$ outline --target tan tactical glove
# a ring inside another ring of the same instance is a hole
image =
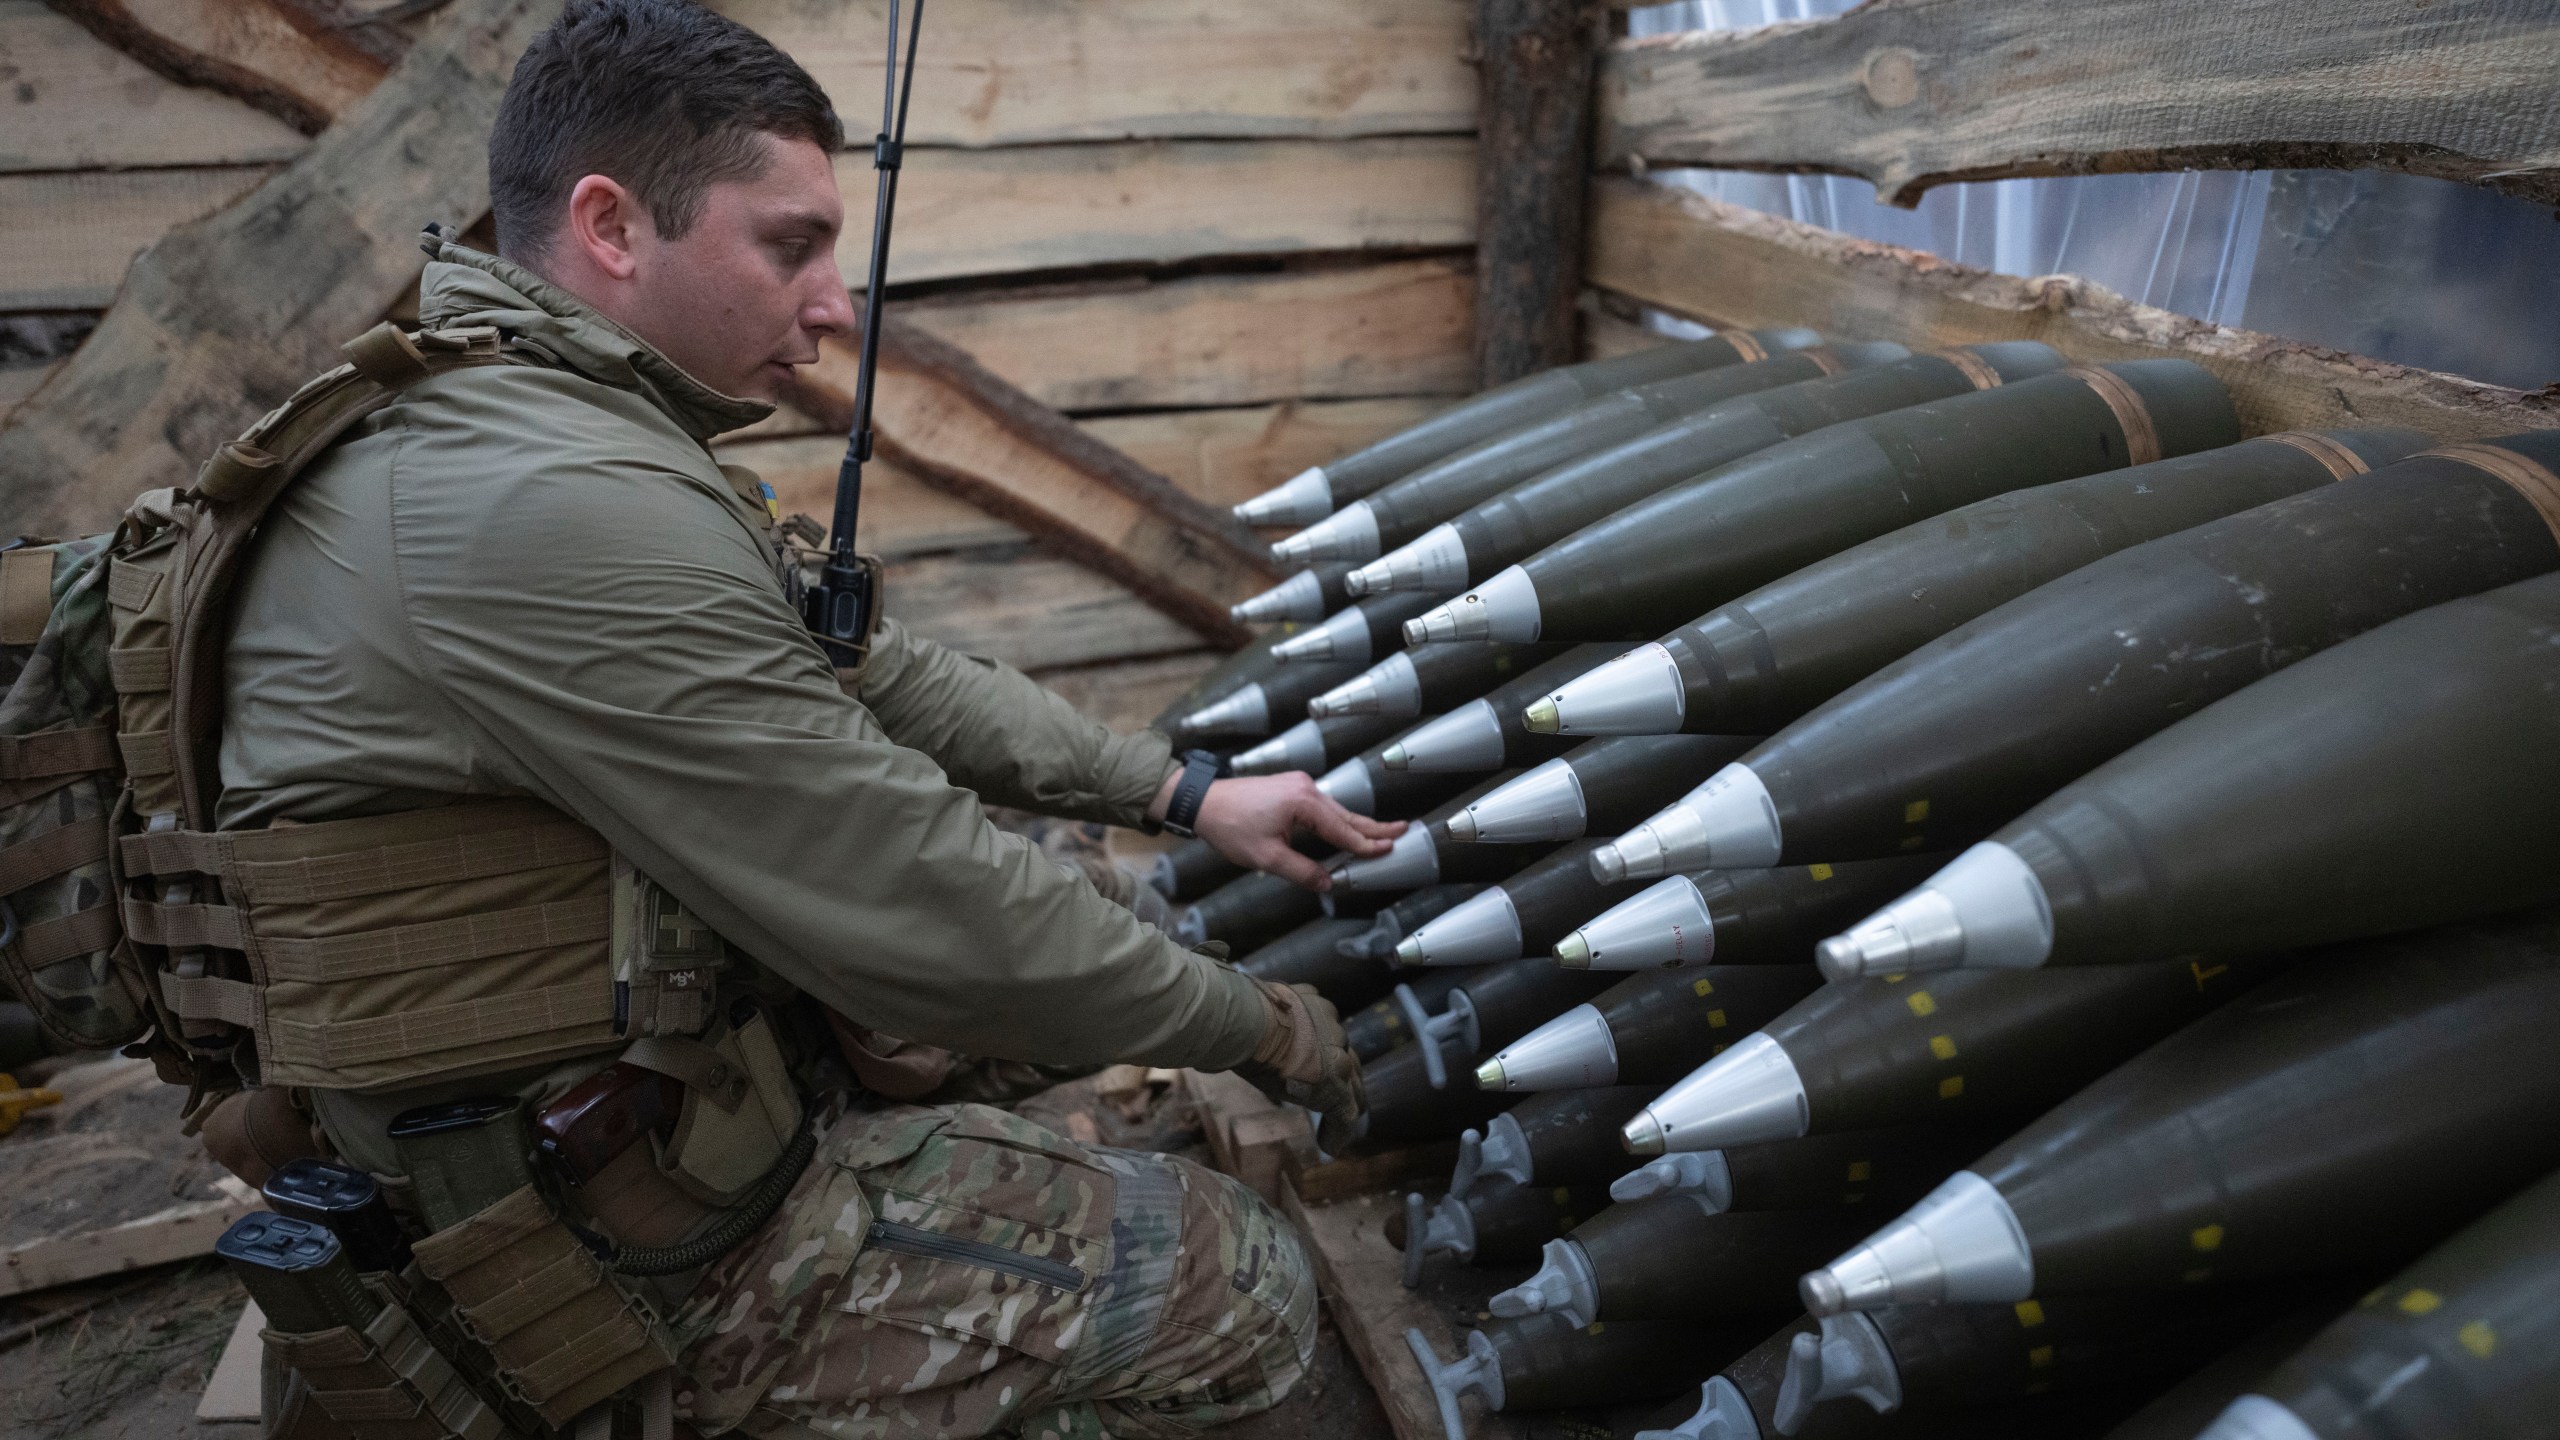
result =
[[[1237,1071],[1274,1099],[1300,1104],[1321,1114],[1317,1140],[1326,1152],[1337,1151],[1357,1137],[1357,1124],[1366,1106],[1359,1061],[1351,1052],[1335,1007],[1307,985],[1286,986],[1263,980],[1259,983],[1272,1008],[1271,1022],[1252,1058]]]

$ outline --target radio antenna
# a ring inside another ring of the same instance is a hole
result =
[[[868,266],[853,412],[847,448],[839,470],[827,560],[820,581],[803,596],[804,621],[839,669],[856,667],[864,658],[879,597],[876,570],[855,552],[862,489],[863,467],[873,454],[872,415],[889,244],[924,0],[912,0],[902,68],[899,29],[900,0],[890,0],[882,122],[873,149],[877,178],[874,227]]]

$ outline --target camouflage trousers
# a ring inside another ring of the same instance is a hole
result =
[[[780,1215],[701,1280],[673,1318],[683,1344],[677,1404],[701,1433],[870,1440],[1022,1435],[1031,1440],[1173,1440],[1271,1407],[1289,1391],[1313,1354],[1316,1294],[1312,1270],[1293,1231],[1266,1204],[1232,1179],[1174,1157],[1082,1145],[999,1109],[962,1105],[881,1109],[839,1119]]]

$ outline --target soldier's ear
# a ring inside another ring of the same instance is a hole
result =
[[[598,272],[616,281],[630,280],[639,269],[639,247],[656,237],[656,228],[650,214],[629,189],[608,176],[589,173],[571,188],[562,236]]]

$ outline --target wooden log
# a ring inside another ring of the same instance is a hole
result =
[[[927,638],[968,653],[987,656],[1026,670],[1091,665],[1198,651],[1201,636],[1107,578],[1078,563],[1019,544],[917,556],[887,563],[884,612]]]
[[[1593,54],[1599,36],[1580,0],[1481,0],[1479,13],[1482,133],[1477,153],[1477,298],[1475,346],[1480,384],[1490,387],[1576,359],[1576,304],[1580,291]]]
[[[1226,614],[1227,606],[1276,579],[1266,555],[1241,526],[1190,497],[979,366],[969,355],[907,324],[892,311],[884,324],[874,415],[879,453],[901,469],[1029,531],[1059,552],[1096,569],[1214,642],[1233,647],[1247,636]],[[798,374],[791,397],[796,407],[835,428],[850,426],[855,355],[851,345],[829,341],[821,361]]]
[[[0,87],[0,173],[46,170],[280,163],[295,157],[309,143],[304,135],[279,120],[226,95],[169,81],[36,0],[0,0],[0,52],[10,73],[8,86]],[[0,214],[0,253],[15,247],[8,214]]]
[[[1319,141],[1186,142],[1156,141],[1048,145],[989,151],[910,149],[902,178],[890,277],[896,282],[1113,264],[1163,263],[1207,256],[1281,254],[1384,248],[1448,248],[1474,243],[1473,140],[1425,136]],[[849,274],[860,274],[867,259],[870,226],[857,220],[842,236],[839,259]],[[848,194],[869,194],[872,175],[867,150],[838,159],[839,180]]]
[[[1599,149],[1604,161],[1839,173],[1870,178],[1887,201],[1910,206],[1927,187],[1952,180],[2193,168],[2390,168],[2491,186],[2544,202],[2560,200],[2560,109],[2549,102],[2551,78],[2560,68],[2560,14],[2532,0],[2340,0],[2320,6],[2203,0],[2083,0],[2067,5],[2022,5],[2003,0],[1880,0],[1836,19],[1730,33],[1656,37],[1615,46],[1601,68]]]
[[[897,306],[902,318],[973,355],[980,363],[1043,403],[1066,412],[1194,406],[1236,406],[1291,399],[1466,393],[1474,387],[1470,353],[1473,287],[1464,261],[1451,257],[1326,266],[1269,273],[1203,275],[1152,281],[1137,278],[931,296]]]
[[[1107,4],[1058,4],[1051,0],[935,0],[924,24],[908,138],[912,144],[974,146],[1133,138],[1335,137],[1468,131],[1474,127],[1475,85],[1462,61],[1469,0],[1296,0],[1284,5],[1246,5],[1227,0],[1114,0]],[[812,72],[866,141],[877,109],[886,7],[882,0],[717,0],[715,8],[767,36]]]
[[[388,68],[383,59],[321,19],[316,11],[280,0],[52,0],[56,8],[105,41],[178,83],[203,86],[234,96],[309,135],[315,135],[369,93]]]
[[[2081,362],[2172,356],[2194,360],[2226,381],[2247,432],[2340,426],[2409,426],[2450,441],[2560,425],[2560,396],[2527,393],[2205,322],[2138,305],[2077,277],[2014,278],[1976,270],[1926,254],[1857,239],[1656,185],[1614,178],[1595,186],[1590,280],[1625,296],[1719,326],[1807,325],[1844,338],[1898,341],[1916,350],[2000,339],[2041,339]]]
[[[241,199],[275,171],[272,165],[0,174],[0,310],[100,309],[114,297],[131,260],[178,226],[201,219]]]
[[[410,238],[423,218],[467,219],[487,207],[485,138],[514,57],[559,8],[562,0],[454,0],[391,76],[290,166],[226,209],[171,231],[132,265],[116,306],[72,361],[0,429],[0,510],[29,530],[67,532],[104,527],[140,489],[185,482],[212,449],[338,359],[338,345],[370,324],[416,279],[425,258]]]
[[[1309,467],[1340,456],[1383,436],[1421,421],[1446,403],[1444,397],[1432,396],[1154,412],[1079,420],[1080,427],[1221,512]]]

